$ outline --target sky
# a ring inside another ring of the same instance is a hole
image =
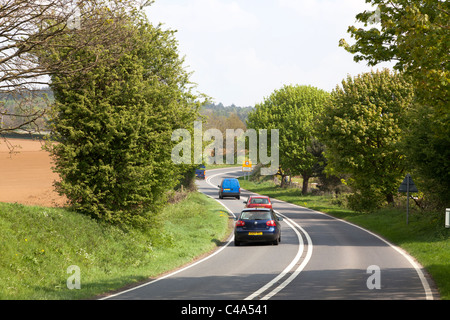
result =
[[[330,92],[348,76],[355,76],[361,73],[385,67],[392,68],[393,64],[385,63],[369,68],[365,61],[357,63],[353,61],[353,55],[338,46],[339,40],[344,37],[349,44],[354,41],[347,32],[348,26],[356,24],[355,15],[365,10],[376,10],[363,0],[157,0],[150,6],[145,9],[149,20],[155,25],[162,23],[162,29],[178,30],[175,34],[178,43],[179,54],[185,59],[185,70],[192,73],[190,80],[197,84],[196,91],[207,95],[217,104],[243,106],[253,106],[264,101],[273,91],[281,88],[285,85],[310,85]]]

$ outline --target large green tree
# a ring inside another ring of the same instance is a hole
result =
[[[395,69],[402,72],[411,77],[417,102],[411,115],[414,119],[410,128],[406,133],[407,146],[406,151],[410,166],[419,177],[424,191],[442,206],[448,206],[450,199],[450,106],[449,98],[450,70],[449,50],[450,38],[450,2],[434,0],[365,0],[373,5],[375,10],[359,13],[356,17],[358,21],[363,23],[365,27],[357,28],[351,25],[348,31],[356,41],[350,45],[342,38],[340,43],[345,49],[354,55],[354,61],[364,61],[373,66],[384,61],[396,61]]]
[[[267,129],[269,133],[271,129],[279,129],[279,162],[282,175],[302,175],[303,181],[303,186],[302,191],[305,195],[308,191],[308,181],[315,174],[314,169],[318,159],[311,150],[312,142],[315,138],[315,121],[318,115],[322,113],[329,95],[326,91],[311,86],[293,85],[286,85],[280,89],[275,91],[262,102],[256,105],[254,111],[249,114],[247,124],[248,128],[258,129]]]
[[[408,111],[413,101],[413,87],[402,75],[393,73],[386,69],[382,71],[366,73],[342,81],[342,87],[337,87],[332,91],[330,102],[324,111],[320,124],[320,139],[326,146],[325,154],[328,161],[328,171],[336,173],[349,175],[348,183],[355,193],[350,199],[354,209],[362,210],[368,210],[378,207],[384,201],[392,202],[397,189],[405,172],[406,163],[402,148],[403,129],[407,126],[407,117]]]
[[[172,31],[165,31],[149,23],[144,16],[130,17],[130,21],[120,27],[131,33],[127,41],[108,47],[95,48],[103,51],[102,58],[90,72],[79,75],[54,73],[52,77],[56,102],[53,109],[53,138],[59,142],[51,147],[55,162],[55,170],[61,178],[56,185],[58,191],[66,196],[74,209],[103,220],[114,223],[137,224],[148,224],[165,202],[166,192],[176,185],[184,168],[174,164],[171,159],[171,152],[174,144],[171,140],[172,132],[176,129],[190,126],[197,117],[199,105],[195,101],[197,97],[192,92],[189,76],[182,67],[183,61],[177,53],[177,42]],[[82,64],[98,57],[97,51],[87,49],[67,58],[64,51],[53,54],[54,59],[75,59]],[[113,54],[118,51],[122,52],[118,59],[108,59],[108,53]]]

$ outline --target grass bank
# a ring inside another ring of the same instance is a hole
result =
[[[374,213],[368,214],[357,213],[344,207],[339,201],[330,196],[324,196],[302,195],[300,190],[296,188],[281,188],[272,182],[257,183],[240,179],[241,187],[248,190],[329,214],[336,217],[358,225],[379,235],[408,252],[412,256],[429,272],[436,284],[443,300],[450,300],[450,229],[446,229],[444,225],[444,213],[423,212],[412,206],[408,226],[406,222],[406,208],[384,208]]]
[[[167,206],[161,214],[162,227],[156,232],[131,229],[127,230],[100,223],[85,216],[59,208],[31,207],[15,204],[0,203],[0,247],[2,251],[0,257],[0,299],[84,299],[153,277],[188,263],[198,256],[213,250],[230,233],[228,215],[217,202],[200,193],[191,193],[181,202]],[[66,269],[73,264],[79,267],[81,288],[69,290],[67,286],[67,279],[73,274]]]

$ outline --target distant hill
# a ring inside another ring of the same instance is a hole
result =
[[[202,106],[200,112],[205,115],[212,113],[218,116],[224,116],[227,118],[234,113],[238,116],[241,121],[245,123],[248,118],[248,114],[255,108],[250,106],[244,107],[237,106],[233,104],[230,106],[225,106],[221,103],[216,104],[210,103],[211,104],[206,104]]]
[[[21,99],[26,98],[34,97],[34,98],[38,97],[42,97],[46,95],[48,99],[52,100],[54,98],[53,91],[48,87],[44,87],[42,88],[33,90],[18,92],[13,93],[11,92],[0,92],[0,100],[4,101]]]

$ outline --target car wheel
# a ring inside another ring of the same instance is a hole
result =
[[[273,245],[278,245],[280,241],[280,238],[277,238],[277,239],[273,241]]]
[[[237,198],[238,201],[240,198],[240,196],[235,197]]]
[[[241,243],[240,242],[235,240],[234,243],[235,246],[239,246]]]

